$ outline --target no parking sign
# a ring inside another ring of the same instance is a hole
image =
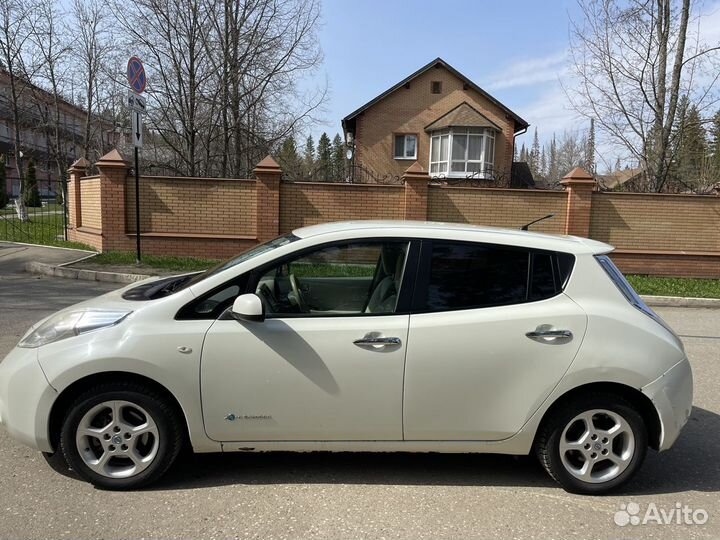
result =
[[[144,67],[141,61],[138,57],[134,56],[129,59],[127,66],[127,79],[132,89],[135,93],[140,94],[144,92],[146,85],[146,77]]]

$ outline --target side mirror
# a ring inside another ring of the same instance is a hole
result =
[[[264,305],[260,297],[255,294],[242,294],[235,299],[231,310],[233,317],[239,320],[243,320],[255,322],[261,322],[265,320],[265,312]]]

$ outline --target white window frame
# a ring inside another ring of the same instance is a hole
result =
[[[495,148],[495,130],[488,128],[452,128],[435,131],[430,134],[429,170],[432,177],[464,178],[471,176],[478,178],[492,178],[494,166]],[[463,160],[452,160],[453,138],[462,137],[466,138],[465,149],[465,155]],[[469,145],[470,136],[481,137],[479,159],[468,159]],[[441,144],[444,137],[447,137],[447,151],[446,155],[441,155],[441,146],[438,150],[438,159],[433,162],[434,145]],[[468,170],[468,164],[480,164],[480,172],[476,174]],[[464,163],[463,171],[452,171],[452,163]]]
[[[417,134],[410,134],[396,133],[393,137],[393,153],[394,159],[399,160],[417,160],[418,142],[418,138]],[[405,155],[400,156],[396,155],[397,143],[396,145],[398,137],[403,137],[403,154]],[[415,140],[414,148],[414,152],[412,155],[408,155],[408,139],[411,138]]]

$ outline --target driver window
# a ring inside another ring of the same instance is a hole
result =
[[[260,277],[255,292],[264,302],[267,315],[292,315],[305,314],[313,316],[324,316],[358,314],[391,314],[396,310],[409,244],[405,242],[389,241],[385,242],[362,242],[328,246],[283,263],[268,270]]]

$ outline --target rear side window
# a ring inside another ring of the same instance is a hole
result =
[[[557,253],[478,243],[445,241],[432,241],[430,249],[424,248],[425,266],[418,279],[418,301],[416,305],[420,311],[445,311],[517,304],[549,298],[561,292],[563,284],[569,273],[574,259],[571,255],[561,272]]]
[[[518,303],[524,301],[527,296],[529,255],[527,251],[506,249],[489,245],[465,243],[433,242],[426,306],[426,310],[437,311]]]
[[[555,274],[553,266],[553,256],[549,253],[531,253],[531,274],[532,278],[528,298],[530,300],[538,300],[550,297],[556,293],[557,287]]]

